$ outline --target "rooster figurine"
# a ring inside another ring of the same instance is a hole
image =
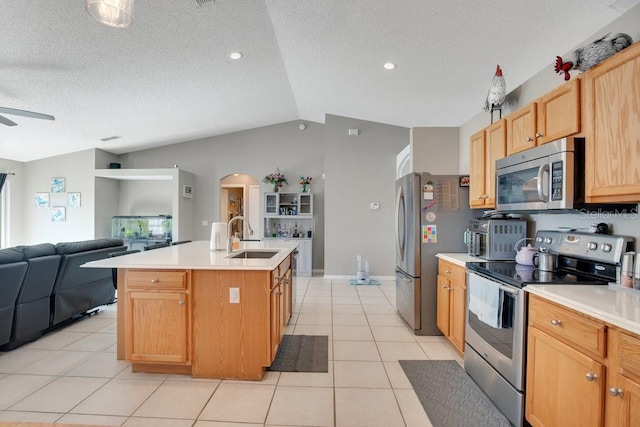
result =
[[[606,35],[587,46],[576,49],[566,61],[561,57],[557,55],[554,69],[557,74],[564,74],[564,80],[568,81],[570,78],[569,70],[576,69],[582,72],[587,70],[605,59],[624,49],[632,44],[632,39],[628,34],[618,33],[610,37]]]
[[[500,117],[501,119],[502,105],[506,96],[506,87],[505,80],[502,73],[501,67],[497,65],[496,71],[491,83],[485,102],[484,111],[491,111],[491,121],[493,124],[493,110],[500,110]]]

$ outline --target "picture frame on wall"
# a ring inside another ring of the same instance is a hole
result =
[[[51,181],[51,193],[64,193],[66,190],[66,180],[65,178],[57,177],[53,177]]]
[[[50,193],[46,193],[42,192],[43,193],[36,193],[35,196],[35,203],[36,207],[49,207],[50,205]]]
[[[469,175],[459,176],[459,186],[462,187],[469,187],[470,183],[470,177]]]
[[[81,205],[81,194],[78,192],[74,192],[72,193],[67,193],[67,207],[80,207]]]
[[[192,198],[193,196],[193,186],[185,185],[183,185],[183,198]]]
[[[66,208],[64,207],[53,207],[51,210],[51,221],[54,222],[61,222],[66,221]]]

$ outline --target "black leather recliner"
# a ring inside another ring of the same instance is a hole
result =
[[[34,245],[18,247],[23,253],[28,266],[24,280],[16,301],[14,320],[9,348],[15,348],[25,343],[38,339],[49,326],[50,318],[50,299],[62,256],[56,253],[55,245],[48,243]]]
[[[27,269],[28,264],[24,260],[24,256],[22,251],[16,248],[0,249],[0,345],[4,345],[10,341],[13,324],[16,299],[20,291]]]
[[[113,303],[115,299],[115,291],[112,281],[111,269],[95,268],[81,268],[80,266],[87,262],[105,258],[109,253],[127,250],[121,239],[97,239],[86,241],[57,243],[55,252],[61,256],[61,261],[55,283],[51,300],[51,319],[50,326],[54,326],[80,315],[100,305]]]

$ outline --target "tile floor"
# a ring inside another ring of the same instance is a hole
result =
[[[416,337],[405,327],[395,310],[395,283],[383,281],[380,286],[352,286],[345,280],[329,280],[314,278],[299,278],[294,314],[285,332],[289,334],[323,334],[329,336],[329,373],[286,373],[268,372],[262,382],[203,380],[181,375],[132,374],[128,364],[115,358],[116,305],[103,307],[100,313],[48,334],[36,341],[13,351],[0,354],[0,422],[9,421],[127,426],[183,427],[318,426],[432,426],[398,363],[401,359],[452,359],[463,362],[443,337]]]

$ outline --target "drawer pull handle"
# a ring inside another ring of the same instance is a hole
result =
[[[154,278],[149,281],[152,283],[157,283],[158,281],[158,279],[156,278]]]
[[[586,377],[586,380],[590,382],[599,380],[598,379],[598,375],[593,373],[587,373],[585,377]]]
[[[613,387],[609,389],[609,393],[611,396],[618,397],[623,397],[624,393],[622,389],[621,388],[617,388]]]
[[[555,326],[558,326],[562,324],[561,320],[556,319],[552,319],[550,323]]]
[[[533,140],[533,138],[529,136],[529,137],[526,138],[526,142],[532,142]]]
[[[185,301],[183,300],[179,300],[178,303],[180,305],[184,305],[185,303]]]
[[[451,272],[451,270],[445,270],[445,273],[450,274]]]
[[[541,132],[537,132],[535,136],[537,137],[535,138],[542,138],[544,136]]]

